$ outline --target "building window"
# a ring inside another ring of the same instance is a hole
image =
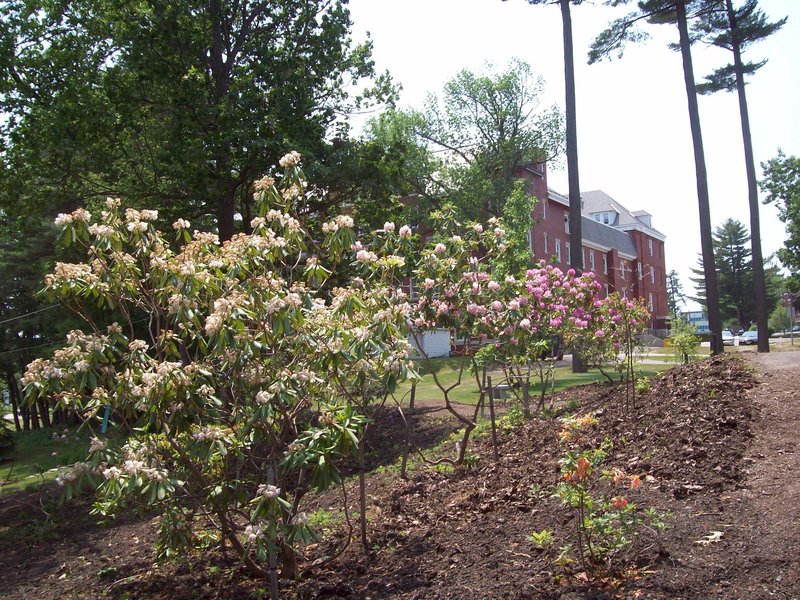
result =
[[[651,291],[648,295],[648,306],[651,312],[652,310],[653,312],[653,295]]]
[[[608,273],[608,262],[607,255],[603,254],[602,259],[603,257],[603,274],[607,275]]]
[[[609,296],[609,286],[606,282],[606,284],[604,284],[605,296],[607,299]]]
[[[648,239],[648,242],[649,256],[653,256],[653,241],[652,239]]]
[[[654,284],[655,282],[655,267],[650,266],[650,278],[651,284]]]
[[[547,220],[547,207],[548,201],[545,199],[542,203],[542,216],[543,220]]]
[[[589,260],[590,270],[594,272],[595,270],[595,256],[594,251],[590,251],[589,254]]]
[[[637,272],[640,279],[643,277],[642,265],[641,261],[637,261]]]
[[[548,239],[547,232],[543,233],[544,253],[546,257],[549,253],[548,244]]]
[[[532,253],[535,253],[534,244],[533,230],[529,229],[527,233],[527,241],[530,249]]]
[[[556,238],[555,241],[555,254],[557,261],[561,262],[561,243],[560,239]]]
[[[569,242],[566,242],[566,261],[565,261],[567,264],[571,264],[571,246]]]
[[[626,263],[624,260],[620,260],[620,265],[619,269],[621,274],[621,277],[624,281],[626,278]]]
[[[569,213],[565,211],[564,216],[564,229],[565,233],[569,233]]]

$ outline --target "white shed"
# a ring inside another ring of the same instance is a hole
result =
[[[450,342],[451,338],[450,331],[446,329],[435,329],[437,330],[417,333],[416,337],[410,334],[408,340],[417,352],[422,351],[421,354],[425,354],[428,358],[443,357],[448,357],[450,354],[451,344]]]

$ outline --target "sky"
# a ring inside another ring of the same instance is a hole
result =
[[[666,236],[666,269],[679,272],[686,292],[693,293],[690,269],[697,266],[700,246],[697,193],[690,127],[680,54],[669,49],[668,44],[679,40],[676,26],[645,26],[653,37],[645,43],[628,47],[623,58],[587,66],[586,54],[593,38],[625,10],[603,7],[599,0],[572,8],[576,72],[579,172],[582,191],[601,189],[630,210],[645,210],[653,215],[653,226]],[[487,62],[504,68],[512,57],[524,60],[547,82],[542,107],[565,104],[561,15],[558,6],[532,6],[522,0],[350,0],[354,40],[363,41],[369,34],[378,71],[388,70],[401,87],[400,108],[421,108],[428,93],[440,93],[444,84],[463,68],[482,72]],[[782,30],[747,51],[744,60],[770,59],[746,88],[758,177],[762,175],[758,164],[776,156],[779,146],[786,154],[800,155],[800,2],[796,0],[761,0],[760,6],[773,21],[787,14],[789,18]],[[749,210],[737,94],[722,92],[698,98],[709,183],[712,226],[716,227],[729,217],[749,225]],[[760,206],[762,244],[765,257],[780,248],[787,235],[774,206]],[[692,51],[696,80],[732,59],[729,52],[696,44]],[[561,193],[568,193],[566,169],[549,170],[548,185]]]

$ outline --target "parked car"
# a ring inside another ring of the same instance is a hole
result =
[[[742,345],[753,345],[757,344],[758,340],[758,331],[748,331],[743,333],[740,337],[739,344]]]
[[[722,341],[724,346],[734,346],[734,337],[732,333],[728,330],[722,330]]]

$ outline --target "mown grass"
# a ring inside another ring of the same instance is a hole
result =
[[[15,446],[12,448],[0,453],[0,494],[6,494],[37,486],[56,477],[59,468],[85,459],[88,452],[89,440],[89,432],[77,432],[74,427],[66,430],[62,428],[49,428],[35,431],[21,432],[14,432]]]
[[[444,395],[437,385],[431,372],[435,372],[440,384],[446,388],[454,384],[458,381],[462,358],[438,358],[430,360],[430,369],[427,365],[428,361],[421,361],[419,365],[422,378],[416,385],[416,400],[443,401]],[[585,373],[572,373],[571,366],[562,366],[555,369],[555,384],[554,388],[556,392],[573,386],[593,383],[607,380],[599,370],[592,369]],[[450,401],[465,404],[476,405],[480,398],[480,391],[474,375],[469,372],[467,363],[461,374],[461,383],[449,393]],[[658,364],[640,364],[640,373],[645,376],[652,376],[672,366],[666,355],[656,354]],[[407,382],[398,386],[395,396],[407,405],[410,397],[411,384]],[[488,373],[495,385],[504,382],[505,376],[501,370],[493,370]],[[533,396],[539,395],[540,390],[538,380],[531,390]],[[608,373],[613,377],[614,373]]]

